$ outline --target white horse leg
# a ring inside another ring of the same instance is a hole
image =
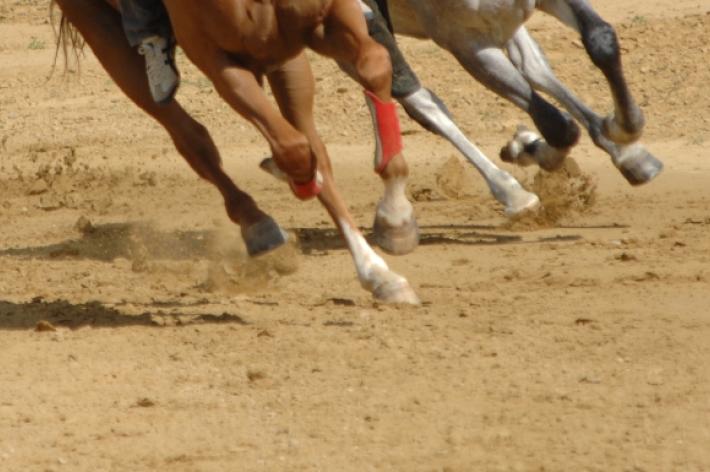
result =
[[[356,227],[346,220],[339,220],[338,225],[345,239],[354,261],[361,286],[373,294],[376,299],[391,303],[420,304],[419,299],[405,278],[390,270],[385,262],[368,244],[363,236]]]
[[[369,33],[373,38],[387,49],[390,55],[393,69],[392,96],[397,99],[411,117],[426,129],[439,135],[450,141],[478,170],[486,181],[494,197],[505,206],[505,210],[508,215],[518,215],[539,206],[539,200],[536,195],[524,190],[510,174],[498,168],[474,145],[464,135],[453,121],[443,102],[431,91],[422,87],[417,77],[401,53],[383,15],[372,0],[367,0],[368,5],[361,3],[368,26]],[[387,184],[385,201],[396,202],[402,199],[397,196],[401,185],[398,181]]]
[[[559,167],[579,137],[579,128],[570,116],[560,111],[535,92],[530,84],[500,48],[488,45],[485,40],[478,42],[473,39],[460,37],[451,42],[449,49],[469,73],[485,86],[511,102],[529,114],[544,139],[539,139],[536,134],[529,132],[524,133],[518,132],[512,142],[502,149],[501,158],[505,161],[526,165],[532,160],[545,170],[553,170]]]
[[[409,115],[423,127],[443,137],[453,144],[480,173],[486,181],[492,194],[497,201],[504,205],[506,214],[510,216],[515,216],[534,209],[538,207],[540,203],[539,198],[534,194],[525,190],[514,177],[507,172],[499,168],[485,156],[481,150],[468,140],[451,118],[449,113],[442,101],[431,90],[422,88],[409,95],[398,99]]]
[[[333,219],[345,240],[354,262],[359,280],[362,287],[373,294],[376,299],[390,303],[400,303],[417,304],[421,302],[406,279],[390,269],[385,262],[369,245],[355,224],[342,198],[336,189],[332,175],[327,164],[327,154],[324,153],[319,161],[319,165],[323,174],[323,188],[318,197],[321,202]]]
[[[507,45],[509,58],[536,90],[540,90],[552,96],[585,127],[594,143],[610,155],[614,163],[632,184],[647,182],[657,175],[662,168],[662,164],[637,144],[633,146],[626,144],[612,142],[605,134],[604,119],[595,113],[561,83],[552,70],[542,50],[525,28],[521,27]],[[531,131],[519,131],[513,142],[520,142],[519,147],[523,149],[528,144],[535,141]],[[546,142],[535,147],[536,152],[546,152]]]

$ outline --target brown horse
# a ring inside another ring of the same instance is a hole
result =
[[[270,145],[275,166],[287,177],[295,194],[301,198],[318,197],[333,219],[344,238],[353,257],[361,285],[383,301],[417,303],[418,299],[405,279],[392,271],[367,243],[355,224],[335,186],[326,149],[316,131],[313,116],[314,78],[303,52],[305,47],[351,65],[364,89],[378,130],[376,167],[392,196],[390,206],[378,212],[379,237],[397,252],[405,252],[417,244],[417,230],[410,205],[403,193],[408,170],[401,153],[398,123],[390,95],[391,67],[387,51],[370,38],[359,6],[355,0],[276,0],[269,2],[250,0],[213,0],[209,2],[195,2],[191,0],[166,0],[166,5],[179,43],[187,55],[208,77],[224,100],[258,129]],[[219,153],[207,130],[187,113],[176,99],[165,105],[155,105],[150,95],[142,61],[125,39],[116,0],[53,0],[63,12],[60,38],[72,38],[72,31],[78,31],[111,77],[129,98],[164,127],[173,140],[177,149],[199,175],[215,185],[222,194],[229,217],[239,225],[249,253],[254,256],[285,243],[284,231],[245,193],[223,171]],[[269,81],[279,108],[272,107],[261,86],[263,76]]]

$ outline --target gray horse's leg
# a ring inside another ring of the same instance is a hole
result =
[[[410,116],[426,128],[442,136],[452,143],[476,168],[486,181],[494,198],[505,206],[506,215],[515,216],[537,208],[540,203],[539,198],[534,194],[525,190],[511,174],[499,168],[485,156],[481,150],[468,140],[451,118],[442,102],[429,89],[421,88],[416,92],[398,99]]]
[[[537,94],[528,81],[499,48],[468,37],[455,42],[449,49],[468,72],[484,85],[528,113],[545,140],[539,139],[534,133],[526,131],[519,133],[518,138],[502,149],[501,156],[504,160],[522,165],[536,163],[546,170],[554,170],[560,166],[564,158],[579,138],[579,128],[572,118],[559,110]]]
[[[364,0],[364,10],[370,35],[389,51],[393,69],[392,96],[398,100],[410,117],[426,129],[447,139],[472,163],[485,179],[494,198],[505,206],[505,212],[509,215],[517,215],[540,206],[537,196],[523,189],[513,176],[500,169],[483,154],[474,144],[470,142],[453,121],[449,112],[444,103],[431,91],[422,87],[416,75],[404,58],[387,26],[386,21],[377,9],[377,5],[370,0]]]
[[[636,141],[643,131],[644,121],[643,113],[634,101],[623,75],[619,45],[617,36],[612,26],[600,17],[586,0],[540,0],[537,7],[545,12],[554,16],[567,25],[579,32],[585,48],[592,61],[602,72],[608,81],[614,101],[615,107],[615,113],[604,121],[604,133],[615,143],[624,144]]]
[[[639,144],[613,143],[604,132],[604,119],[595,113],[560,82],[550,67],[542,50],[525,28],[521,27],[507,45],[508,56],[533,87],[550,95],[562,104],[587,130],[594,143],[609,154],[617,166],[632,184],[644,183],[656,176],[662,168],[662,164],[654,158]],[[524,131],[518,133],[508,146],[513,149],[522,147],[519,143],[534,140],[534,133]],[[537,152],[544,152],[547,144],[543,142],[534,149]]]

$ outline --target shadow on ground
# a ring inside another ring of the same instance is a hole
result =
[[[110,262],[118,258],[134,259],[190,260],[199,259],[217,260],[244,252],[237,227],[226,237],[224,232],[212,231],[161,231],[143,223],[117,223],[89,227],[82,232],[81,237],[50,245],[1,249],[0,256],[25,257],[35,259],[89,259]],[[519,234],[495,232],[496,227],[479,225],[439,225],[420,227],[420,245],[497,245],[519,243],[540,243],[554,241],[573,241],[582,238],[577,235],[556,236],[525,239]],[[307,255],[315,251],[339,250],[347,248],[337,229],[331,228],[294,228],[290,230],[298,239],[301,252]],[[367,236],[372,245],[371,228],[360,228]]]
[[[111,328],[133,326],[159,327],[168,326],[186,326],[209,323],[229,323],[241,325],[248,324],[240,315],[227,313],[218,314],[173,314],[160,311],[142,313],[137,315],[124,313],[114,308],[108,307],[97,302],[92,302],[81,304],[73,304],[65,300],[53,301],[45,301],[38,298],[29,302],[19,303],[0,301],[0,329],[11,330],[19,330],[38,329],[51,330],[55,327],[66,327],[72,329],[76,329],[84,327],[107,327]]]
[[[156,259],[183,260],[210,256],[210,238],[214,236],[212,232],[200,231],[180,231],[166,232],[157,230],[148,225],[139,223],[115,223],[88,227],[83,230],[80,238],[43,246],[12,248],[1,250],[0,256],[11,256],[41,259],[90,259],[109,262],[119,258],[134,259],[137,255],[145,253]]]

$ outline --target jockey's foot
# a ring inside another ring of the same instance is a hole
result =
[[[180,82],[180,78],[179,73],[175,65],[171,46],[165,38],[158,36],[152,36],[143,40],[137,51],[145,57],[146,70],[151,96],[155,102],[161,104],[169,102],[175,94]]]

